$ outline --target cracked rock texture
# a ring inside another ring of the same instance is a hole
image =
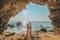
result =
[[[9,21],[11,17],[15,16],[17,14],[19,14],[17,13],[21,11],[26,7],[26,3],[27,4],[31,1],[25,0],[0,0],[0,33],[2,33],[6,28],[7,30],[7,26],[6,25],[8,21]]]
[[[7,30],[7,26],[6,25],[8,21],[9,21],[11,17],[16,16],[14,15],[18,14],[18,12],[22,11],[26,6],[28,3],[32,2],[38,5],[43,5],[41,6],[46,5],[47,5],[50,12],[49,17],[53,26],[53,27],[55,31],[56,32],[60,34],[60,0],[0,0],[0,33],[2,33],[6,28]]]

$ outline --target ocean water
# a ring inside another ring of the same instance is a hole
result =
[[[41,25],[45,28],[48,30],[46,31],[50,30],[54,29],[53,28],[51,24],[51,22],[47,21],[27,21],[29,22],[25,21],[22,21],[22,25],[19,27],[17,27],[16,25],[17,21],[10,21],[9,24],[14,24],[15,26],[15,27],[12,28],[8,27],[6,31],[18,33],[26,33],[27,31],[27,24],[30,23],[31,23],[33,33],[35,31],[39,31],[41,29]]]

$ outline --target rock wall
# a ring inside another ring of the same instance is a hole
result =
[[[50,13],[49,17],[51,20],[52,26],[53,24],[54,31],[58,33],[59,35],[60,33],[60,0],[54,0],[56,1],[51,1],[48,3],[48,7],[50,11]]]
[[[32,2],[37,4],[40,5],[47,5],[50,12],[49,17],[53,26],[55,32],[59,34],[60,34],[60,0],[32,0]]]
[[[48,5],[48,6],[50,13],[49,17],[53,25],[55,31],[60,34],[60,13],[59,15],[60,11],[60,0],[0,0],[0,33],[1,33],[7,28],[6,25],[8,21],[9,21],[12,16],[14,16],[19,12],[24,9],[27,4],[31,2],[35,3],[39,5]]]
[[[9,21],[11,17],[16,15],[17,13],[21,11],[25,8],[26,4],[27,4],[31,1],[25,0],[0,0],[0,33],[4,31],[7,27],[6,26],[7,22]]]

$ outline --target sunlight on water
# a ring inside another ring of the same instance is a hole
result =
[[[22,21],[22,25],[26,26],[27,25],[27,21]]]

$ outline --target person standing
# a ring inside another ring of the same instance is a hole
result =
[[[30,22],[28,25],[27,23],[27,36],[29,40],[31,39],[32,35],[32,27]]]

